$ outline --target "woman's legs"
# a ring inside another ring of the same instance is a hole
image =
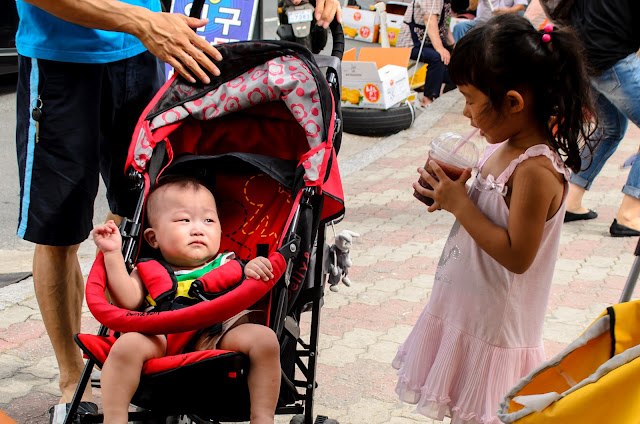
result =
[[[598,112],[599,130],[593,139],[596,144],[593,153],[588,148],[583,151],[582,170],[572,175],[569,193],[567,200],[567,211],[579,214],[589,212],[582,204],[584,193],[588,190],[608,159],[616,150],[628,127],[628,120],[608,99],[596,90],[594,90],[596,108]]]
[[[614,151],[626,132],[629,120],[640,127],[640,69],[640,58],[634,53],[618,62],[611,68],[598,77],[592,77],[592,85],[596,94],[596,104],[603,132],[603,136],[594,156],[594,163],[586,172],[593,171],[593,175],[581,178],[582,171],[571,178],[571,182],[580,187],[572,185],[569,194],[567,210],[580,213],[587,210],[581,206],[582,195],[589,187],[604,163]],[[631,169],[625,185],[622,190],[624,197],[616,217],[619,224],[635,229],[640,230],[640,172],[640,163],[634,163]],[[575,209],[578,204],[581,209]],[[605,156],[600,157],[603,151]]]
[[[219,349],[237,351],[249,355],[250,369],[248,376],[248,382],[251,405],[251,424],[273,424],[279,393],[281,376],[280,359],[280,347],[275,333],[269,328],[263,325],[247,323],[234,327],[224,334],[219,343]]]
[[[128,422],[128,410],[131,399],[139,384],[142,368],[145,362],[150,359],[162,357],[166,354],[166,337],[159,335],[145,335],[138,333],[125,333],[117,340],[110,351],[102,369],[101,380],[102,404],[105,424]]]
[[[440,96],[443,84],[447,78],[447,67],[442,61],[439,53],[431,47],[425,46],[423,49],[419,59],[419,62],[428,64],[424,88],[423,90],[424,96],[423,106],[424,105],[431,103]],[[418,60],[419,46],[412,48],[411,57],[414,60]]]

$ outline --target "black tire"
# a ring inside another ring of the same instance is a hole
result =
[[[408,103],[404,103],[399,106],[385,110],[365,108],[342,108],[343,126],[344,132],[357,135],[372,136],[384,136],[394,134],[410,127],[413,123],[415,118],[415,114],[412,106]]]

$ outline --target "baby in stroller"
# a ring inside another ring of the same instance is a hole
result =
[[[94,241],[103,254],[111,299],[116,306],[136,311],[144,306],[163,309],[183,307],[198,301],[189,289],[191,283],[209,271],[234,259],[234,253],[220,253],[221,228],[214,196],[202,182],[193,177],[173,175],[161,178],[148,195],[146,205],[148,225],[143,234],[148,244],[159,252],[178,284],[176,298],[165,300],[171,305],[161,305],[152,298],[138,267],[129,274],[121,251],[122,241],[118,228],[112,220],[96,227],[93,232]],[[265,325],[266,318],[261,310],[245,310],[221,323],[200,331],[176,335],[148,335],[135,332],[124,333],[115,342],[103,366],[101,380],[104,423],[127,423],[129,403],[138,386],[143,365],[150,359],[162,357],[176,351],[195,351],[219,349],[241,352],[248,356],[251,366],[248,376],[248,384],[251,403],[251,424],[273,423],[280,385],[280,347],[275,332]],[[267,281],[273,278],[272,266],[267,258],[258,256],[244,265],[245,277]]]

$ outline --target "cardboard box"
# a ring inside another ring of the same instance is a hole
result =
[[[407,66],[409,59],[411,48],[381,48],[363,47],[357,60],[355,49],[351,49],[344,53],[342,64],[342,107],[353,107],[383,109],[388,109],[398,103],[406,100],[410,93]]]
[[[391,1],[386,1],[387,25],[387,30],[389,42],[391,46],[395,46],[401,28],[403,24],[403,18],[406,11],[410,3]]]
[[[349,38],[362,41],[373,43],[377,42],[378,38],[380,21],[379,16],[376,12],[363,9],[357,9],[349,7],[342,8],[343,28],[345,38]]]
[[[401,28],[403,24],[403,15],[399,15],[387,13],[387,30],[389,42],[390,46],[395,46]]]

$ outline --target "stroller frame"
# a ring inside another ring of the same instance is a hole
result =
[[[283,349],[282,338],[286,336],[295,342],[295,367],[304,378],[300,380],[282,371],[281,400],[285,391],[289,398],[277,407],[276,414],[295,414],[291,422],[309,424],[314,423],[313,404],[316,382],[319,326],[321,305],[325,287],[324,250],[327,224],[341,216],[320,217],[325,197],[313,187],[301,188],[300,200],[278,251],[286,259],[287,269],[283,276],[272,289],[273,298],[279,300],[272,312],[271,326],[281,342],[281,350]],[[123,255],[129,269],[133,269],[144,218],[145,180],[143,173],[130,167],[128,173],[140,194],[136,209],[132,219],[125,217],[119,227],[123,240]],[[345,46],[341,25],[334,21],[330,27],[333,37],[332,57],[316,57],[318,66],[327,68],[327,81],[331,91],[336,111],[334,148],[337,154],[340,143],[341,116],[339,107],[340,79],[340,60]],[[305,283],[312,277],[312,285],[298,291],[295,306],[286,304],[293,263],[301,251],[301,237],[296,231],[300,221],[313,221],[311,233],[306,235],[317,248],[312,258],[316,264],[309,263],[309,271],[305,277]],[[99,361],[87,353],[88,358],[65,420],[65,424],[73,422],[89,423],[102,422],[102,414],[77,414],[77,409],[94,367]],[[299,328],[295,321],[299,322],[300,314],[311,310],[311,326],[308,343],[301,338]],[[137,411],[129,413],[129,420],[136,421],[168,417],[163,411]],[[163,166],[164,155],[154,154],[149,163],[149,173],[158,174]],[[338,422],[319,415],[314,422],[328,424]],[[198,422],[219,422],[214,419],[203,420],[196,415],[189,415],[189,419]],[[97,336],[107,336],[110,330],[102,324]],[[247,361],[237,360],[237,367],[243,367]],[[160,142],[153,151],[163,147]],[[292,49],[305,50],[298,46]]]

